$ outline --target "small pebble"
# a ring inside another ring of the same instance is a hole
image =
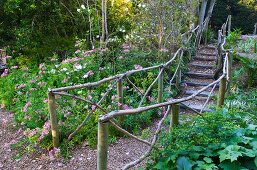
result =
[[[59,166],[57,167],[60,167],[64,165],[61,163],[56,164]]]

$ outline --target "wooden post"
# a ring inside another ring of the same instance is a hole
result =
[[[257,22],[254,26],[254,33],[252,34],[256,35],[257,31]]]
[[[176,76],[176,85],[177,89],[180,89],[181,79],[181,69],[179,65],[178,68],[179,66]],[[177,64],[179,64],[183,54],[183,51],[180,56],[180,57],[177,58]]]
[[[228,36],[230,34],[231,30],[231,24],[232,16],[231,15],[227,16],[229,17],[228,20]]]
[[[122,79],[119,79],[117,83],[117,89],[118,103],[118,109],[121,110],[123,109],[123,90]]]
[[[163,70],[158,80],[158,103],[161,103],[162,102],[163,94],[163,82],[164,76],[164,72]],[[163,67],[161,67],[160,66],[159,71],[161,71]]]
[[[108,123],[106,122],[104,123],[98,122],[98,136],[97,153],[97,170],[107,170],[107,162],[108,140]]]
[[[232,78],[232,62],[233,58],[232,60],[232,55],[230,51],[228,54],[228,62],[227,60],[228,64],[228,74],[227,72],[228,76],[228,84],[227,89],[228,87],[228,93],[230,89],[230,86]]]
[[[204,33],[206,33],[205,37],[205,41],[204,45],[206,46],[207,45],[208,37],[208,25],[205,30],[206,32]]]
[[[226,36],[226,30],[227,26],[228,25],[224,24],[222,26],[222,35],[225,36]]]
[[[50,90],[48,93],[48,105],[50,116],[51,131],[52,135],[53,146],[57,148],[59,145],[59,137],[58,122],[56,112],[56,107],[55,96]]]
[[[254,53],[257,53],[257,40],[255,40],[254,47]]]
[[[222,32],[220,29],[218,32],[218,57],[217,61],[218,59],[217,64],[217,68],[221,68],[222,64],[222,54],[221,45],[222,41],[221,43],[222,39]]]
[[[224,103],[225,94],[226,88],[226,77],[223,77],[220,82],[219,93],[218,99],[217,108],[221,108]]]
[[[175,126],[179,125],[179,114],[180,108],[179,104],[172,104],[171,106],[172,112],[171,123],[171,127],[175,127]]]

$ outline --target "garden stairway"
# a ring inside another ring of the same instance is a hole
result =
[[[207,85],[214,81],[213,77],[214,77],[216,59],[217,51],[216,47],[214,46],[209,45],[209,46],[202,47],[196,54],[188,65],[188,71],[184,74],[182,84],[182,89],[181,98],[187,96],[191,95],[195,93],[202,88]],[[218,90],[219,85],[217,85],[212,94],[210,92],[212,91],[212,87],[203,92],[192,100],[185,102],[181,103],[181,107],[186,109],[190,108],[199,112],[202,110],[204,104],[208,98],[209,94],[211,97],[207,105],[203,110],[203,112],[210,112],[213,110],[208,107],[213,104],[214,104],[213,97]]]

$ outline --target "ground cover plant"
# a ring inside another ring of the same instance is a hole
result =
[[[247,92],[241,91],[232,94],[227,101],[224,108],[212,113],[206,113],[201,116],[193,116],[190,121],[172,129],[170,133],[165,132],[161,138],[160,136],[160,145],[163,146],[163,150],[155,151],[149,163],[148,169],[223,169],[227,170],[232,169],[257,169],[257,150],[256,146],[257,136],[257,124],[256,120],[257,112],[257,104],[256,100],[257,94],[256,88]]]

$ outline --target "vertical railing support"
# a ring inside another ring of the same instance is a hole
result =
[[[225,94],[226,90],[226,77],[223,77],[220,82],[219,92],[218,99],[217,108],[221,108],[221,107],[224,103]]]
[[[107,162],[108,140],[108,123],[106,122],[104,123],[98,122],[98,136],[97,153],[97,170],[107,170]]]
[[[222,40],[222,32],[220,29],[218,32],[218,56],[217,61],[218,59],[217,64],[217,68],[221,68],[222,66],[222,52],[221,48]]]
[[[232,16],[230,14],[228,17],[228,33],[227,31],[228,35],[229,35],[231,31],[231,24]]]
[[[254,33],[252,34],[256,35],[257,31],[257,22],[254,26]]]
[[[159,71],[162,72],[158,80],[158,103],[161,103],[163,98],[163,83],[164,75],[164,71],[162,71],[163,67],[163,66],[159,68]]]
[[[174,127],[178,125],[179,123],[179,114],[180,108],[179,104],[172,104],[171,107],[172,112],[171,121],[171,127]]]
[[[233,61],[231,52],[228,52],[228,62],[227,60],[228,64],[228,71],[227,75],[228,79],[228,86],[227,87],[229,93],[231,83],[232,81],[232,63]]]
[[[118,109],[121,110],[123,109],[123,91],[122,78],[120,78],[117,83],[117,89],[118,103]]]
[[[179,64],[180,64],[181,61],[180,61],[182,57],[183,53],[183,51],[180,56],[180,57],[177,58],[177,63],[179,66],[178,67],[178,68],[176,76],[176,88],[179,89],[180,89],[181,79],[181,68]]]
[[[254,53],[257,53],[257,40],[255,40],[254,47]]]
[[[58,125],[58,121],[56,113],[56,108],[55,95],[50,91],[52,90],[49,90],[48,95],[48,107],[50,115],[50,119],[51,129],[52,136],[53,146],[57,148],[59,145],[59,134]]]
[[[222,35],[225,36],[226,36],[226,26],[227,28],[226,24],[223,24],[222,29]]]

